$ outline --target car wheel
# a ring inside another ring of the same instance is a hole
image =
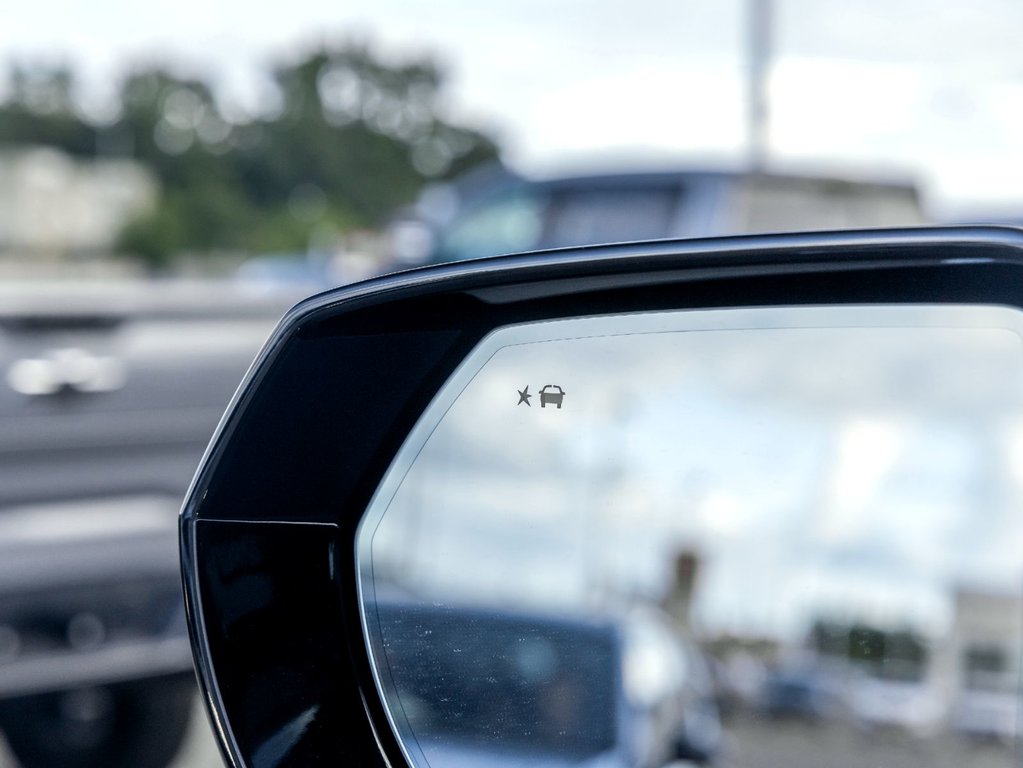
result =
[[[100,688],[89,688],[30,697],[10,702],[4,706],[2,724],[9,746],[23,768],[165,768],[175,757],[186,735],[194,699],[195,684],[190,675]]]

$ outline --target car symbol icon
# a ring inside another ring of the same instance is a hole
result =
[[[547,404],[556,405],[557,409],[561,409],[565,394],[561,387],[556,385],[545,385],[540,391],[540,403],[542,408],[545,408]]]

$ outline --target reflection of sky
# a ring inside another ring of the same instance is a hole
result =
[[[950,590],[963,583],[984,589],[1017,590],[1023,577],[1023,517],[1018,509],[1020,440],[1008,426],[1019,411],[1023,382],[1019,339],[1013,332],[952,328],[965,318],[951,314],[936,328],[801,328],[589,337],[501,348],[461,392],[418,456],[376,532],[373,552],[377,571],[437,598],[581,606],[596,600],[657,599],[668,589],[673,557],[682,549],[697,551],[702,559],[694,618],[709,631],[791,633],[816,616],[863,619],[936,631],[949,622]],[[553,382],[566,391],[564,409],[540,408],[535,392]],[[529,382],[533,407],[517,405],[516,391]],[[935,323],[921,314],[898,323]]]

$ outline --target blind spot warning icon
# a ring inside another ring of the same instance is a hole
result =
[[[565,394],[561,387],[557,385],[545,385],[540,391],[540,400],[541,408],[545,408],[549,404],[556,406],[557,408],[561,410]]]

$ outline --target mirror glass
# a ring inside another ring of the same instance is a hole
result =
[[[440,391],[397,456],[363,520],[357,539],[364,627],[378,685],[406,755],[415,767],[590,764],[654,768],[672,763],[738,766],[1007,766],[1017,764],[1023,577],[1023,325],[1019,311],[998,306],[801,307],[669,312],[583,318],[502,328],[483,341]]]

